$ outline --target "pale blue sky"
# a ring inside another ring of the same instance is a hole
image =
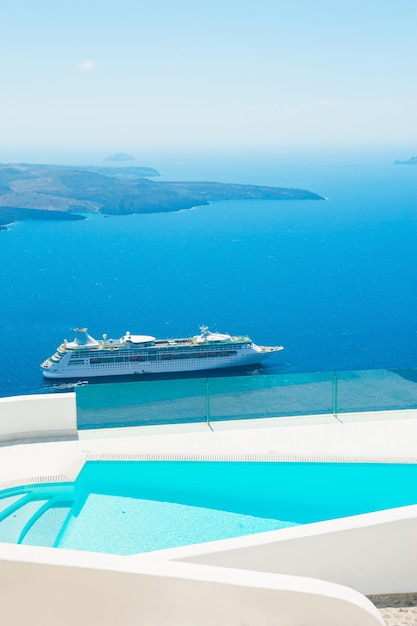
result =
[[[107,154],[120,151],[142,153],[169,150],[232,150],[308,148],[393,148],[394,157],[407,157],[417,152],[416,122],[417,0],[259,0],[247,3],[233,0],[120,0],[111,2],[104,0],[15,0],[0,7],[0,78],[2,91],[0,101],[0,161],[24,159],[35,153],[76,153]]]

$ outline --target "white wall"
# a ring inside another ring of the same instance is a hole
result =
[[[375,607],[364,597],[351,589],[316,580],[180,563],[132,564],[124,557],[48,549],[39,550],[30,546],[16,546],[0,544],[0,607],[2,623],[17,626],[111,626],[243,626],[294,626],[299,623],[314,626],[382,626],[384,622]]]
[[[64,393],[62,394],[54,394],[19,396],[7,398],[0,398],[0,442],[13,441],[36,438],[77,437],[77,422],[75,393]]]
[[[283,574],[313,577],[348,586],[366,595],[413,592],[417,591],[417,505],[394,509],[341,519],[274,531],[253,536],[204,544],[155,553],[153,557],[177,559],[181,561]]]

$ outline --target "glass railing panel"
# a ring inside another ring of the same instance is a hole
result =
[[[209,421],[248,419],[328,413],[332,413],[332,394],[333,374],[325,373],[277,375],[213,378],[208,381],[209,389]]]
[[[127,426],[201,422],[305,415],[336,414],[355,412],[412,409],[417,407],[417,369],[352,371],[344,372],[268,375],[264,374],[202,378],[191,378],[102,384],[96,383],[76,387],[78,429],[106,428]]]
[[[190,379],[184,380],[144,381],[129,383],[91,384],[76,387],[77,415],[78,429],[106,428],[174,423],[182,423],[206,421],[206,379]]]
[[[335,386],[337,413],[393,410],[399,410],[417,408],[417,369],[397,369],[395,370],[367,370],[344,372],[337,372]]]

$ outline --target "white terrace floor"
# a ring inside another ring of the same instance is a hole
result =
[[[150,458],[169,459],[231,459],[295,461],[362,462],[396,462],[417,463],[417,410],[404,410],[383,412],[342,414],[337,417],[329,415],[263,419],[197,424],[120,428],[80,431],[76,440],[23,443],[19,445],[7,445],[0,448],[0,484],[3,488],[50,477],[64,477],[68,480],[73,480],[86,460]]]

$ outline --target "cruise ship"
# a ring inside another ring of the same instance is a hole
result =
[[[128,331],[119,339],[111,339],[104,335],[99,341],[89,335],[86,328],[75,328],[75,339],[69,343],[66,339],[58,348],[55,353],[41,364],[44,377],[54,379],[84,378],[123,375],[132,375],[185,372],[235,367],[260,364],[267,356],[283,349],[283,346],[258,346],[247,336],[238,336],[208,331],[208,327],[202,326],[199,335],[187,338],[157,339],[153,336],[132,334]]]

